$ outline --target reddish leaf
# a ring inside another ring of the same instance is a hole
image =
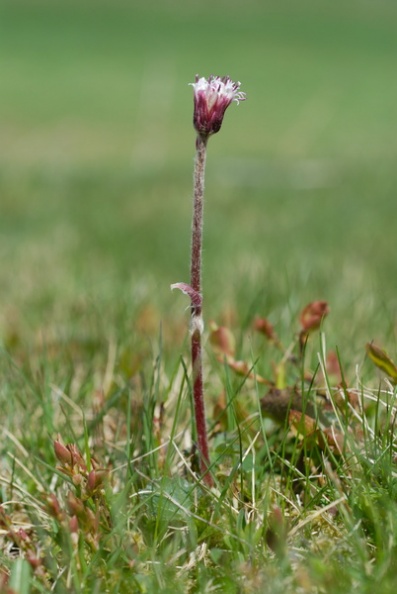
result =
[[[298,434],[304,437],[308,437],[315,434],[318,427],[316,420],[311,417],[300,412],[295,410],[290,410],[288,419],[290,428],[294,430]]]

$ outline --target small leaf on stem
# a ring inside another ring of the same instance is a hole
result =
[[[179,282],[180,283],[175,283],[170,286],[171,290],[178,289],[190,297],[192,305],[196,307],[200,307],[202,303],[202,297],[200,293],[196,291],[187,283]]]

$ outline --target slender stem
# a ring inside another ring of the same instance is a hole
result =
[[[202,303],[197,305],[191,304],[191,340],[194,408],[200,460],[200,468],[204,475],[204,480],[209,486],[213,486],[213,479],[209,471],[209,453],[206,427],[204,397],[203,390],[202,357],[201,337],[203,329],[202,312]],[[197,136],[194,177],[193,217],[192,226],[191,261],[191,286],[197,293],[201,293],[201,277],[203,218],[203,201],[207,138]]]
[[[201,293],[201,271],[202,249],[203,219],[203,207],[204,185],[206,154],[206,148],[207,140],[198,135],[196,142],[196,152],[194,174],[194,186],[193,209],[191,257],[191,287],[197,292]],[[192,309],[192,314],[201,315],[201,307]]]

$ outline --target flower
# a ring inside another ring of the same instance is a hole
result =
[[[196,79],[195,83],[189,83],[193,86],[194,92],[194,112],[193,123],[196,130],[202,138],[206,138],[220,130],[225,112],[228,106],[234,101],[238,103],[246,99],[246,93],[239,91],[240,82],[233,82],[228,76],[220,77],[211,75],[208,79],[196,75]]]

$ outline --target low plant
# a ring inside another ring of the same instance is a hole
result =
[[[191,276],[189,285],[185,283],[175,283],[170,287],[180,289],[191,298],[191,319],[190,324],[192,367],[192,377],[194,408],[200,463],[204,480],[210,487],[213,483],[210,470],[210,461],[206,428],[202,362],[202,336],[204,325],[202,314],[202,290],[201,286],[204,189],[206,155],[208,139],[221,129],[225,111],[233,101],[239,102],[246,99],[245,93],[239,91],[240,83],[235,83],[228,77],[210,76],[208,79],[196,76],[196,81],[192,84],[194,91],[194,109],[193,124],[197,133],[196,142],[196,153],[194,175],[193,210],[191,250],[190,269]]]

